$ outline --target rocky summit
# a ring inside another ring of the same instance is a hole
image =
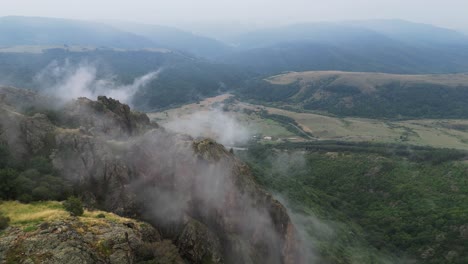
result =
[[[304,263],[300,240],[284,206],[256,184],[249,168],[221,145],[210,139],[194,139],[185,135],[170,133],[149,120],[145,114],[132,111],[128,106],[116,100],[102,96],[95,101],[83,97],[67,103],[44,104],[32,99],[35,95],[18,91],[13,88],[1,88],[0,119],[0,140],[11,149],[15,160],[28,162],[33,155],[41,155],[47,158],[59,174],[83,200],[87,208],[107,211],[122,216],[146,221],[151,225],[150,238],[145,238],[148,232],[133,224],[127,226],[110,222],[89,229],[80,224],[80,217],[58,221],[51,220],[38,224],[38,229],[31,233],[25,233],[13,225],[1,234],[2,248],[8,248],[6,252],[18,251],[15,257],[18,262],[53,260],[57,263],[133,263],[145,260],[140,255],[151,256],[152,263]],[[27,96],[24,104],[18,104],[22,96]],[[37,241],[49,241],[45,246]],[[98,247],[94,246],[97,240],[102,242]],[[30,258],[34,252],[35,259]]]

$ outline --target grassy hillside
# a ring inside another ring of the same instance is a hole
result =
[[[289,106],[298,110],[309,110],[322,111],[341,116],[355,116],[375,118],[390,118],[397,119],[420,118],[468,118],[468,75],[464,74],[436,75],[399,75],[376,73],[356,73],[332,71],[328,72],[318,72],[298,72],[287,73],[271,77],[267,79],[252,82],[243,89],[240,93],[243,97],[271,103],[282,107]]]
[[[468,242],[466,231],[466,219],[468,211],[468,186],[466,179],[467,164],[448,151],[443,154],[445,158],[434,163],[434,156],[424,156],[424,149],[413,149],[412,153],[421,157],[417,159],[409,158],[402,152],[387,152],[389,147],[381,148],[385,152],[377,151],[379,146],[367,145],[362,148],[358,145],[349,145],[345,148],[329,143],[307,148],[302,144],[274,147],[267,145],[251,146],[247,152],[237,152],[253,168],[258,181],[272,190],[289,200],[297,219],[315,242],[323,259],[328,260],[332,263],[415,263],[466,263],[468,256],[465,249]]]

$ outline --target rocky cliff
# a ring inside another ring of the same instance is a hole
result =
[[[293,225],[284,207],[256,184],[248,167],[222,146],[209,139],[194,140],[187,136],[170,133],[150,122],[145,114],[133,112],[128,106],[108,97],[99,97],[97,101],[81,98],[54,109],[52,114],[46,111],[24,115],[24,104],[13,103],[7,98],[21,98],[9,89],[4,94],[0,109],[1,139],[17,151],[16,156],[19,160],[33,153],[41,153],[48,156],[61,175],[70,181],[88,206],[114,212],[120,215],[146,220],[154,226],[164,239],[168,239],[176,246],[183,259],[191,263],[302,263],[300,243]]]

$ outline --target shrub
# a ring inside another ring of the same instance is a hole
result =
[[[66,211],[67,211],[73,216],[79,216],[83,215],[84,211],[82,203],[80,199],[76,197],[72,196],[70,196],[63,204],[64,207]]]
[[[32,196],[34,200],[39,201],[37,200],[42,201],[48,200],[50,199],[51,191],[46,186],[42,185],[37,187],[32,190]]]
[[[8,227],[10,220],[10,218],[2,215],[0,213],[0,230],[6,229]]]
[[[95,217],[100,218],[105,218],[105,215],[102,213],[99,214]]]

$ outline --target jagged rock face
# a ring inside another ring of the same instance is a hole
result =
[[[35,155],[47,149],[53,148],[54,142],[54,132],[55,128],[50,122],[46,116],[42,114],[36,114],[30,118],[25,119],[21,125],[21,133],[25,138],[26,145],[31,154]]]
[[[198,221],[192,219],[187,222],[182,230],[178,235],[176,240],[176,244],[181,250],[181,254],[192,263],[223,263],[223,253],[221,243],[218,237],[204,225]]]
[[[68,221],[46,222],[42,223],[37,231],[25,232],[18,228],[10,228],[5,230],[0,241],[0,263],[44,263],[59,264],[66,263],[70,264],[95,263],[136,263],[144,261],[154,261],[148,263],[185,263],[178,253],[176,246],[169,241],[162,239],[157,230],[147,224],[141,223],[132,223],[123,224],[108,220],[100,220],[96,223],[84,223],[77,219]]]
[[[256,184],[248,168],[221,145],[211,140],[194,141],[187,137],[170,133],[150,123],[146,115],[129,111],[129,107],[107,97],[100,97],[97,102],[81,98],[65,107],[64,113],[69,120],[75,120],[80,128],[54,128],[54,150],[50,156],[55,167],[78,186],[86,203],[122,215],[142,218],[156,226],[164,237],[172,240],[178,246],[180,254],[191,263],[302,263],[299,242],[293,225],[284,207]],[[38,116],[27,126],[40,128],[50,123]],[[45,138],[39,133],[27,136],[34,140]],[[42,148],[37,143],[34,148]]]
[[[54,163],[66,175],[72,175],[84,184],[84,190],[88,191],[89,201],[93,201],[104,209],[134,217],[142,217],[161,228],[163,235],[175,241],[184,257],[195,263],[201,263],[208,258],[214,263],[300,263],[296,234],[284,207],[256,185],[247,167],[222,146],[210,140],[192,142],[161,130],[154,130],[134,140],[122,142],[110,142],[86,136],[74,135],[68,141],[58,140]],[[71,159],[61,152],[61,146],[69,147],[72,141],[76,147],[72,152],[76,157]]]
[[[66,105],[64,110],[66,113],[67,122],[81,127],[81,129],[89,134],[97,136],[104,136],[107,138],[121,138],[138,135],[150,128],[157,128],[156,124],[150,122],[148,116],[142,113],[130,111],[129,105],[122,104],[117,100],[103,96],[99,96],[97,101],[93,101],[86,98],[80,98]]]
[[[35,114],[34,116],[30,117],[22,115],[9,108],[0,108],[0,143],[4,143],[11,146],[12,153],[18,160],[22,160],[29,156],[40,154],[47,154],[54,146],[55,141],[54,137],[55,133],[55,128],[45,115],[41,114]]]

